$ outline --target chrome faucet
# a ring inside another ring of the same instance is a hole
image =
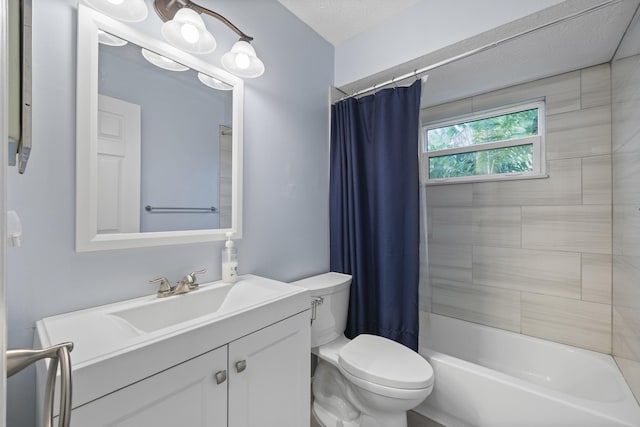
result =
[[[169,281],[166,277],[162,277],[148,281],[151,284],[160,282],[160,287],[157,293],[158,298],[162,298],[174,295],[179,295],[184,294],[199,288],[196,275],[206,273],[205,269],[192,272],[183,277],[177,284],[178,285],[172,287]]]
[[[149,281],[150,284],[158,283],[159,282],[160,283],[160,287],[157,293],[158,298],[166,297],[172,295],[173,289],[170,284],[169,280],[165,277],[159,277],[161,278],[154,279]]]
[[[190,273],[183,278],[183,282],[184,281],[188,284],[189,290],[195,290],[199,288],[199,284],[198,284],[196,275],[200,274],[204,274],[206,272],[206,268],[198,271],[194,271]]]

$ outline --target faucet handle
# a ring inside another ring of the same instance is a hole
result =
[[[207,269],[200,269],[202,270],[194,271],[185,276],[185,280],[188,285],[190,290],[194,290],[198,288],[200,286],[197,282],[197,280],[196,275],[205,273]]]
[[[157,293],[158,297],[165,297],[170,295],[172,291],[172,289],[169,280],[165,277],[161,277],[149,281],[150,284],[158,283],[159,281],[160,285],[160,288]]]

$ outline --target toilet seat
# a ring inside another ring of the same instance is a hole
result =
[[[352,375],[343,369],[339,368],[340,373],[352,384],[355,386],[372,393],[389,398],[401,400],[423,400],[432,391],[433,383],[425,388],[419,389],[406,389],[390,387],[367,381]]]
[[[413,390],[423,390],[433,385],[433,370],[427,361],[417,353],[398,343],[383,337],[365,334],[361,334],[346,344],[339,352],[338,361],[339,369],[355,383],[372,384],[388,389]]]

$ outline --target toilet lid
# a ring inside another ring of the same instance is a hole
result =
[[[421,355],[402,345],[389,339],[378,336],[363,334],[358,336],[343,347],[340,352],[338,360],[339,366],[350,374],[361,379],[384,386],[407,389],[417,389],[426,388],[433,383],[433,371],[431,366]]]

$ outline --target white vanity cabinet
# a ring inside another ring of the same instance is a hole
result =
[[[308,312],[304,312],[233,342],[229,344],[229,427],[301,427],[310,424],[310,325]]]
[[[225,346],[173,367],[73,410],[70,425],[80,427],[104,427],[108,426],[129,427],[152,427],[187,426],[192,427],[227,426],[227,387],[226,382],[217,385],[214,372],[227,370],[227,350]]]
[[[274,427],[297,427],[308,425],[310,400],[309,312],[302,312],[233,341],[223,346],[191,359],[74,409],[72,413],[72,425],[79,427],[117,426],[122,427],[173,427],[177,426],[194,427],[253,427],[257,426]]]

